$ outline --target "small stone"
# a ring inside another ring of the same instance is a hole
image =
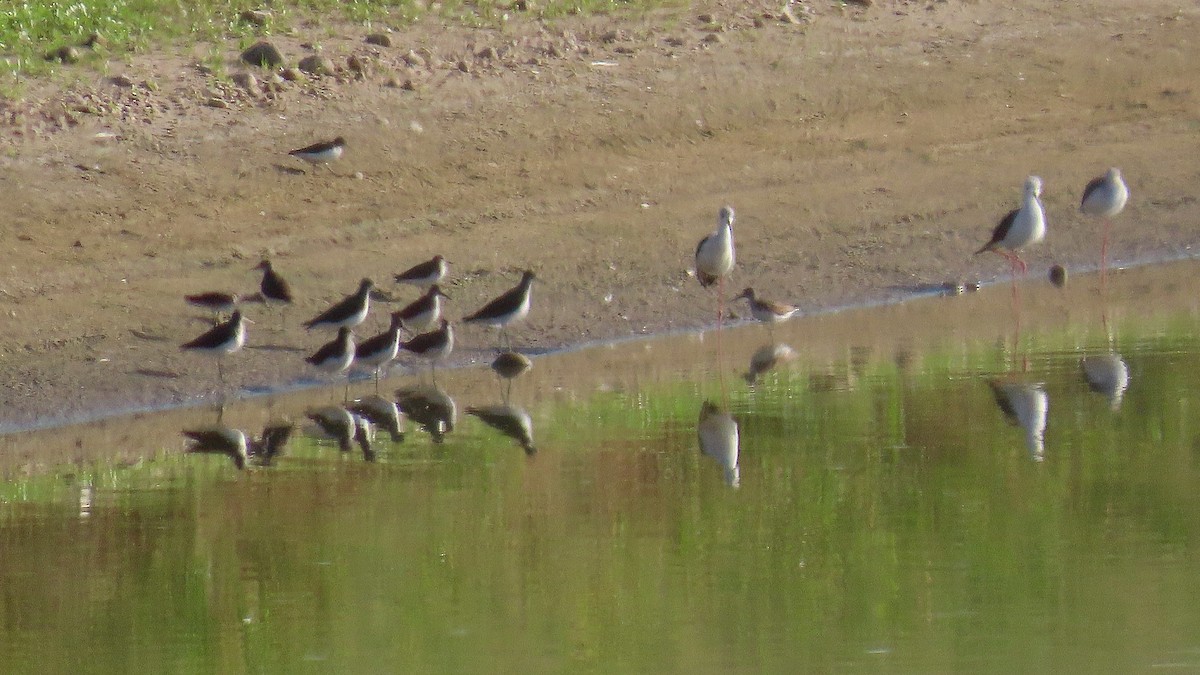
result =
[[[476,57],[485,60],[494,60],[500,56],[494,47],[488,46],[476,52]]]
[[[697,20],[701,23],[705,24],[709,24],[714,23],[715,19],[714,15],[707,13],[702,13],[697,16]]]
[[[608,44],[619,41],[623,41],[627,38],[622,31],[613,29],[615,30],[610,30],[602,34],[599,38],[601,42]]]
[[[365,179],[365,174],[361,171],[356,171],[353,175],[353,176],[356,180],[360,180],[360,181]]]
[[[257,93],[259,89],[258,84],[258,80],[252,73],[246,72],[236,72],[231,76],[231,80],[234,84],[250,93]]]
[[[331,76],[336,74],[336,70],[331,60],[321,55],[317,54],[305,57],[299,62],[298,66],[300,70],[311,75],[320,76]]]
[[[709,44],[722,44],[726,41],[723,36],[717,33],[709,33],[703,38],[702,42]]]
[[[112,77],[110,80],[114,85],[127,88],[133,87],[134,81],[127,75],[122,74]]]
[[[366,74],[370,68],[369,62],[365,59],[357,55],[351,55],[347,60],[347,66],[349,70],[357,74],[362,75]]]
[[[390,36],[385,33],[373,33],[366,36],[365,41],[368,44],[388,48],[392,47],[392,42]]]
[[[414,51],[410,50],[401,58],[405,63],[411,67],[416,67],[425,66],[426,64],[424,57]]]
[[[471,67],[470,63],[464,60],[459,60],[456,65],[458,70],[464,73],[471,73]]]
[[[83,47],[91,49],[102,48],[107,46],[107,40],[97,32],[92,32],[82,44]]]
[[[259,10],[251,10],[247,9],[239,14],[239,19],[244,22],[260,27],[266,26],[271,16],[270,12]]]
[[[230,107],[228,101],[217,97],[211,97],[206,102],[206,106],[219,109],[227,109]]]
[[[408,91],[417,91],[419,87],[415,81],[411,79],[407,79],[401,84],[401,88]]]
[[[275,68],[283,65],[283,55],[269,42],[264,40],[256,43],[242,52],[241,57],[242,61],[255,66]]]
[[[674,47],[682,47],[687,43],[683,38],[676,36],[669,36],[664,38],[664,42],[668,45]]]
[[[1048,276],[1050,281],[1055,287],[1060,288],[1064,287],[1066,285],[1068,278],[1068,271],[1062,264],[1054,264],[1049,270]]]
[[[284,80],[292,82],[298,81],[304,79],[304,75],[296,68],[286,68],[280,71],[280,75]]]

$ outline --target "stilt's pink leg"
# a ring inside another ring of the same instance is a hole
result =
[[[1111,219],[1105,217],[1102,239],[1102,243],[1100,269],[1100,281],[1102,293],[1106,288],[1107,263],[1107,252]]]

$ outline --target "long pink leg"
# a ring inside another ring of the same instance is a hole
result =
[[[723,290],[724,281],[724,277],[719,277],[718,280],[717,314],[718,324],[718,331],[721,330],[723,323],[723,306],[724,288]]]

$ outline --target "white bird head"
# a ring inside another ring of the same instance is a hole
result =
[[[734,209],[730,206],[727,205],[720,208],[718,220],[720,226],[728,225],[728,226],[732,227],[735,217]]]
[[[1040,197],[1041,195],[1043,183],[1041,178],[1037,176],[1031,175],[1025,180],[1024,189],[1027,195],[1031,195],[1034,197]]]
[[[1121,169],[1114,167],[1110,167],[1107,171],[1106,178],[1111,182],[1119,182],[1122,178]]]

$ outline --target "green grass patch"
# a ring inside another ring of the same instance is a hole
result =
[[[0,4],[0,72],[11,74],[43,74],[61,66],[60,60],[46,57],[64,47],[77,47],[80,63],[141,51],[153,45],[167,45],[190,41],[240,40],[255,35],[288,32],[305,19],[325,18],[373,27],[406,25],[426,14],[428,3],[419,4],[413,0],[296,0],[281,3],[222,0],[41,0]],[[679,3],[672,0],[528,0],[527,10],[514,9],[514,0],[449,0],[433,5],[441,18],[471,26],[492,25],[522,17],[548,19],[577,14],[598,14],[619,11],[641,11]],[[270,13],[270,19],[262,26],[240,19],[242,11],[260,8]],[[103,43],[90,48],[80,48],[93,33],[103,37]]]

